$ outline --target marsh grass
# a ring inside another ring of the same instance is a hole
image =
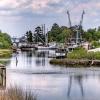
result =
[[[69,59],[75,59],[73,60],[78,59],[83,59],[81,60],[85,59],[86,61],[86,59],[90,60],[94,59],[95,60],[100,60],[100,52],[88,52],[83,48],[77,48],[72,52],[67,54],[66,58]]]
[[[0,58],[7,58],[11,57],[12,53],[12,50],[8,49],[0,49]]]
[[[37,100],[36,97],[36,95],[35,97],[31,91],[30,92],[28,91],[24,91],[23,89],[16,87],[12,88],[11,86],[10,88],[5,91],[6,92],[1,92],[0,95],[0,100]]]

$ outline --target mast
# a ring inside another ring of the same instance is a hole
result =
[[[48,29],[47,27],[46,39],[46,45],[48,45]]]

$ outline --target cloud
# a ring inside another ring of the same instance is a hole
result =
[[[80,20],[81,15],[83,8],[85,11],[85,15],[84,24],[87,26],[96,25],[96,22],[98,26],[99,24],[99,19],[100,13],[99,15],[100,9],[100,0],[0,0],[0,18],[3,22],[2,23],[5,21],[9,23],[9,25],[11,21],[12,22],[16,24],[17,22],[19,23],[23,23],[23,21],[25,25],[30,25],[30,22],[33,21],[34,21],[34,24],[41,23],[48,23],[48,26],[50,22],[51,23],[55,22],[67,25],[68,21],[66,11],[69,10],[71,15],[71,19],[73,24],[78,24]]]
[[[16,1],[18,0],[0,0],[0,7],[4,7],[13,8],[18,6],[20,4]]]
[[[91,11],[91,8],[93,8],[93,10],[98,10],[100,8],[100,4],[99,0],[91,0],[91,2],[88,0],[0,0],[0,11],[2,16],[2,14],[5,15],[3,14],[7,15],[11,15],[16,13],[17,14],[23,12],[23,11],[27,13],[28,12],[39,13],[37,14],[41,13],[40,14],[47,12],[50,13],[48,12],[57,13],[62,13],[66,11],[67,9],[75,13],[78,13],[84,9],[88,10],[86,11]]]
[[[33,13],[33,15],[36,14],[44,14],[46,12],[55,10],[53,9],[54,8],[49,5],[50,4],[57,4],[62,0],[0,0],[0,15],[5,17],[8,16],[16,16],[14,15],[19,16],[17,15],[22,16],[22,15],[24,11],[24,15],[28,13]]]

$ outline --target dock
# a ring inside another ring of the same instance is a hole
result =
[[[0,90],[5,90],[6,88],[6,67],[4,65],[0,64]]]

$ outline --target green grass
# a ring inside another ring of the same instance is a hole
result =
[[[7,58],[11,57],[12,51],[13,50],[7,49],[0,49],[0,58]]]
[[[100,47],[100,42],[96,41],[92,41],[91,44],[91,45],[93,48],[97,48]]]
[[[90,66],[91,64],[94,65],[95,66],[99,66],[100,64],[100,52],[88,52],[83,48],[76,48],[74,51],[67,54],[65,59],[54,59],[50,60],[50,64],[59,65],[74,66],[78,66],[76,67],[81,66]],[[92,64],[92,60],[93,61],[95,62]]]
[[[72,52],[67,54],[66,58],[69,59],[86,59],[91,60],[92,59],[96,60],[100,60],[100,52],[88,52],[83,48],[77,48]]]
[[[5,64],[9,61],[7,60],[6,59],[11,57],[12,55],[12,50],[10,49],[0,49],[0,57],[1,61],[0,59],[0,64],[7,65]],[[6,60],[1,60],[4,59]]]
[[[83,48],[76,48],[75,50],[70,53],[67,54],[67,58],[70,59],[86,59],[87,57],[87,51]]]

